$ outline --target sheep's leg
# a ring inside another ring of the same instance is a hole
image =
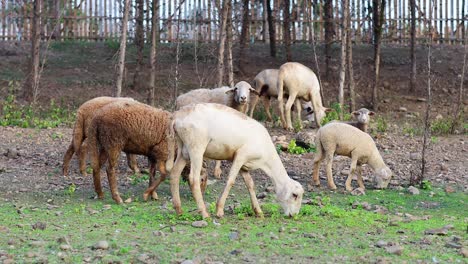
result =
[[[207,174],[207,170],[205,166],[205,161],[202,166],[201,173],[201,190],[203,194],[205,193],[207,184],[207,179],[208,175]]]
[[[153,159],[148,158],[148,162],[150,166],[149,177],[149,187],[156,183],[155,179],[156,169],[156,161]],[[156,184],[152,192],[147,194],[151,194],[151,195],[154,200],[158,200],[159,199],[157,194],[155,190],[157,188]],[[146,202],[147,198],[147,196],[145,200],[145,194],[144,197],[143,197]]]
[[[250,110],[249,116],[252,118],[253,117],[253,113],[255,109],[258,102],[260,96],[259,95],[255,95],[253,99],[252,100]]]
[[[319,173],[320,166],[322,159],[323,161],[323,156],[321,152],[319,154],[319,149],[318,151],[315,158],[314,159],[313,177],[312,179],[313,181],[313,185],[316,186],[320,186]]]
[[[183,156],[181,152],[182,146],[183,145],[178,145],[178,152],[176,160],[172,169],[170,173],[170,184],[173,203],[174,209],[175,209],[177,214],[182,214],[181,203],[179,189],[180,178],[181,174],[187,163],[187,161]]]
[[[214,178],[221,179],[222,170],[221,167],[221,160],[216,160],[214,171],[214,175],[216,177]]]
[[[243,164],[243,161],[242,161],[237,158],[234,160],[230,170],[228,179],[226,183],[226,185],[223,192],[220,196],[217,203],[217,211],[216,215],[220,218],[224,216],[224,205],[230,190],[233,185],[238,174]],[[236,156],[239,157],[239,153],[236,153]]]
[[[126,154],[128,167],[129,166],[133,172],[137,174],[140,173],[140,170],[139,170],[136,158],[136,155],[127,153]]]
[[[316,125],[319,129],[321,126],[321,120],[318,115],[320,110],[321,109],[317,103],[317,100],[321,100],[321,98],[315,98],[312,92],[310,94],[310,99],[313,107],[314,113],[314,117]]]
[[[193,196],[197,204],[197,206],[202,215],[203,218],[209,218],[209,213],[208,213],[204,202],[200,184],[201,184],[201,171],[203,160],[203,150],[198,150],[190,149],[189,152],[190,160],[191,164],[191,168],[189,176],[189,181],[192,193]]]
[[[63,163],[62,172],[63,176],[68,176],[69,172],[69,167],[70,161],[75,151],[74,150],[73,141],[69,146],[64,156]]]
[[[86,138],[82,143],[80,147],[77,151],[77,155],[79,160],[79,169],[81,174],[85,177],[87,176],[86,167],[86,157],[88,146]]]
[[[267,121],[272,122],[274,121],[272,117],[271,110],[270,112],[271,98],[269,96],[265,96],[263,99],[263,103],[264,107],[267,117]]]
[[[121,150],[113,149],[108,152],[108,158],[109,162],[106,172],[107,170],[107,175],[108,179],[109,187],[111,191],[112,197],[115,202],[119,204],[123,203],[123,201],[118,191],[118,186],[117,179],[115,173],[115,168],[117,167],[118,159]]]
[[[291,130],[293,129],[291,118],[291,108],[294,103],[295,100],[297,95],[297,92],[295,93],[290,94],[285,106],[285,110],[287,125],[288,126],[283,128]]]
[[[253,209],[257,217],[259,217],[263,218],[263,213],[257,199],[255,191],[254,183],[252,178],[248,171],[241,170],[240,172],[244,179],[244,181],[249,192]]]
[[[106,155],[105,151],[101,150],[99,153],[99,155],[95,157],[93,156],[92,164],[93,174],[93,182],[95,190],[96,193],[99,199],[103,199],[104,198],[104,194],[102,190],[100,171],[100,170],[102,166],[105,162],[107,158],[107,153]],[[98,158],[97,159],[97,160],[94,159]]]
[[[153,199],[157,200],[158,198],[158,196],[155,190],[160,184],[162,182],[165,180],[167,173],[165,166],[165,161],[158,161],[158,167],[161,174],[161,176],[156,180],[154,180],[154,176],[153,175],[153,180],[150,184],[148,188],[144,193],[143,198],[145,201],[147,200],[150,194],[151,194]]]
[[[333,190],[336,190],[337,188],[334,182],[332,172],[333,154],[334,152],[335,151],[331,152],[331,156],[330,154],[325,156],[326,164],[326,171],[327,177],[328,187]]]
[[[299,99],[296,99],[295,102],[295,106],[297,113],[296,112],[297,116],[297,121],[299,125],[300,130],[301,129],[303,128],[302,124],[301,115],[301,103]]]
[[[356,170],[357,161],[357,157],[352,155],[352,159],[350,168],[350,172],[345,183],[346,190],[349,192],[351,192],[353,190],[351,185],[353,176]]]
[[[365,187],[363,182],[362,173],[362,167],[361,165],[357,165],[356,171],[357,169],[357,175],[358,183],[359,187],[363,189],[364,191]]]

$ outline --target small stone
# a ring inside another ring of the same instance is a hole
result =
[[[448,184],[445,188],[445,192],[448,193],[454,193],[457,191],[454,189],[455,188],[449,185]]]
[[[284,135],[279,136],[277,137],[277,141],[286,141],[286,136]]]
[[[420,160],[421,158],[421,154],[418,152],[411,152],[410,155],[410,159],[413,160]]]
[[[462,245],[459,244],[454,242],[447,242],[445,245],[445,247],[449,248],[453,248],[460,249],[462,248]]]
[[[441,114],[438,114],[435,118],[436,120],[440,120],[444,118],[443,117]]]
[[[384,89],[390,89],[390,82],[388,81],[384,81],[383,84]]]
[[[302,235],[306,238],[313,238],[311,239],[317,238],[317,234],[313,233],[305,233]]]
[[[365,195],[365,190],[364,188],[360,188],[360,187],[355,189],[350,193],[355,196],[360,196]]]
[[[153,235],[158,237],[161,236],[165,236],[165,234],[161,231],[153,231]]]
[[[385,103],[389,103],[390,101],[390,99],[386,98],[382,101]]]
[[[36,247],[41,247],[45,245],[45,242],[43,241],[32,241],[31,244],[31,246]]]
[[[47,225],[45,224],[47,223],[40,222],[36,222],[36,223],[32,225],[33,230],[45,230]]]
[[[278,235],[274,234],[275,233],[270,232],[270,238],[273,240],[278,240],[279,239]]]
[[[275,187],[273,186],[270,186],[266,187],[265,191],[269,193],[271,193],[275,192]]]
[[[200,221],[196,221],[192,223],[192,227],[201,228],[208,226],[208,223],[206,221],[202,220]]]
[[[291,228],[289,231],[289,233],[294,233],[298,232],[298,229],[296,228]]]
[[[398,245],[394,245],[392,246],[386,247],[387,254],[388,253],[390,254],[401,255],[403,251],[403,247],[402,247]]]
[[[7,149],[6,153],[4,153],[4,157],[5,156],[11,159],[16,159],[19,155],[18,151],[14,149]]]
[[[415,188],[417,187],[411,186],[407,189],[408,193],[410,193],[412,195],[419,195],[420,193],[419,189]]]
[[[285,231],[285,228],[282,226],[280,226],[278,232],[282,233],[283,232]]]
[[[448,167],[445,163],[441,163],[440,166],[440,170],[443,171],[448,171]]]
[[[468,258],[468,250],[467,248],[463,248],[459,250],[458,253],[464,257],[464,258]]]
[[[126,203],[127,203],[127,204],[132,202],[132,198],[131,197],[127,199],[123,202]]]
[[[15,240],[11,239],[9,239],[7,243],[9,245],[14,245],[15,244]]]
[[[262,192],[258,194],[257,197],[259,199],[263,199],[267,197],[267,193],[266,192]]]
[[[109,247],[109,243],[106,241],[100,241],[98,242],[94,245],[91,247],[95,250],[107,250]]]
[[[427,235],[435,235],[444,236],[448,234],[448,228],[444,227],[443,228],[433,229],[428,230],[424,231],[424,234]]]
[[[239,237],[239,233],[237,232],[233,232],[229,233],[229,236],[228,236],[230,240],[237,240]]]
[[[417,100],[419,102],[426,102],[426,98],[420,97],[418,97]]]
[[[60,249],[64,251],[67,251],[71,249],[71,246],[66,244],[62,244],[61,246],[60,244]]]
[[[455,235],[451,237],[453,242],[458,243],[461,241],[461,237],[457,236],[456,237]]]
[[[57,239],[57,242],[63,244],[70,244],[67,238],[65,237],[61,237]]]
[[[104,205],[103,206],[103,210],[107,210],[111,209],[111,205],[110,204],[106,204]]]
[[[172,226],[171,225],[170,230],[172,233],[176,232],[176,227],[175,226]]]
[[[341,172],[342,175],[349,175],[350,171],[347,169],[343,169]]]
[[[399,107],[398,111],[401,112],[407,112],[408,111],[406,107]]]
[[[180,263],[182,264],[194,264],[194,261],[192,260],[185,260]]]
[[[375,244],[376,247],[381,248],[386,247],[388,244],[386,241],[380,240]]]

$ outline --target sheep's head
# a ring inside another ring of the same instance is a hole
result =
[[[244,81],[241,81],[236,84],[234,88],[229,89],[226,93],[234,93],[234,100],[238,103],[242,105],[247,103],[249,102],[250,94],[251,92],[255,93],[258,95],[260,94],[252,88],[250,84]]]
[[[393,173],[386,165],[385,167],[380,169],[376,171],[375,180],[374,178],[376,185],[374,186],[378,189],[383,189],[387,188],[393,174]]]
[[[365,108],[362,108],[358,110],[353,112],[352,113],[352,114],[356,120],[360,123],[364,124],[368,124],[370,120],[370,116],[372,116],[376,114],[372,111],[369,111],[369,110]]]
[[[303,109],[306,111],[306,119],[311,122],[315,122],[315,116],[314,109],[311,102],[309,102],[311,101],[302,103],[302,104]],[[333,111],[332,109],[324,107],[321,107],[317,113],[317,115],[320,122],[324,117],[325,117],[327,112]]]
[[[289,183],[283,186],[279,186],[277,190],[277,200],[281,205],[283,209],[286,216],[291,216],[296,215],[299,211],[301,207],[304,190],[300,183],[292,179]]]

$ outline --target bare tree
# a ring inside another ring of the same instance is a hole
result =
[[[291,26],[290,19],[290,0],[284,0],[283,13],[283,24],[284,42],[286,50],[286,58],[287,62],[292,61],[291,46],[291,33],[290,24]]]
[[[347,12],[346,31],[346,63],[347,67],[348,85],[350,100],[350,108],[351,112],[356,110],[355,101],[355,87],[354,76],[353,63],[352,50],[351,27],[351,16],[350,11],[349,12],[350,7],[348,2],[347,8]]]
[[[141,80],[140,73],[143,68],[143,64],[144,36],[144,29],[143,25],[144,15],[144,0],[136,0],[137,7],[136,10],[136,22],[135,41],[135,45],[137,49],[136,68],[135,70],[133,83],[136,90],[140,88],[141,84]]]
[[[266,0],[266,8],[268,15],[268,25],[270,41],[270,54],[272,57],[276,57],[276,37],[275,22],[276,20],[274,16],[274,12],[272,12],[271,3],[269,0]]]
[[[267,38],[269,30],[268,20],[267,3],[270,0],[264,0],[262,1],[263,7],[263,39],[264,43],[268,43],[269,41],[269,39]]]
[[[157,55],[157,50],[159,31],[159,0],[153,0],[152,4],[151,35],[151,41],[150,60],[150,64],[151,68],[149,85],[150,87],[150,96],[149,101],[152,106],[156,106],[155,89],[156,91],[156,77]]]
[[[411,26],[410,35],[411,41],[410,45],[411,45],[410,49],[411,69],[410,92],[414,92],[414,91],[416,87],[416,67],[415,46],[415,38],[416,18],[416,0],[410,0],[411,21]]]
[[[373,0],[373,20],[374,42],[374,68],[375,72],[372,96],[372,102],[374,110],[378,110],[378,89],[380,70],[380,59],[381,41],[381,37],[384,18],[384,13],[386,2],[385,0]]]
[[[219,39],[220,39],[218,49],[218,63],[217,67],[218,71],[218,79],[217,86],[220,87],[223,85],[224,69],[224,55],[226,36],[226,28],[228,13],[228,7],[229,3],[227,3],[231,0],[224,0],[223,2],[223,6],[221,18],[220,36]]]
[[[128,20],[130,5],[130,0],[125,0],[125,4],[122,25],[122,30],[120,44],[118,67],[116,82],[116,86],[115,95],[116,97],[120,97],[122,92],[122,83],[124,74],[125,62],[126,47],[127,37],[127,30]]]
[[[458,97],[458,101],[456,105],[456,108],[454,112],[453,120],[451,130],[452,135],[455,131],[455,130],[461,121],[462,114],[461,113],[461,109],[463,102],[463,89],[466,70],[467,57],[468,39],[468,33],[465,33],[464,54],[463,65],[460,84]]]
[[[234,87],[234,77],[232,49],[233,43],[233,39],[232,12],[232,5],[231,1],[228,1],[228,9],[227,28],[226,26],[227,34],[227,45],[228,53],[227,60],[228,82],[230,87]]]
[[[346,63],[347,57],[346,53],[347,41],[347,22],[349,14],[348,15],[349,9],[349,4],[348,0],[342,0],[342,12],[341,35],[341,65],[340,69],[339,88],[338,98],[341,110],[343,110],[344,102],[344,91],[346,76]],[[340,111],[340,120],[343,120],[343,111]]]
[[[42,4],[42,0],[33,0],[33,15],[31,33],[31,54],[30,73],[28,82],[26,84],[24,91],[24,97],[28,102],[32,102],[34,106],[37,102],[37,98],[40,78],[39,74],[40,58],[40,40],[41,20]]]
[[[325,73],[327,78],[329,77],[330,69],[331,50],[331,46],[333,39],[334,32],[333,23],[333,1],[331,0],[324,0],[324,9],[325,15],[324,13],[325,23],[325,61],[326,71]]]
[[[242,0],[243,15],[241,31],[240,40],[239,46],[238,67],[241,72],[244,72],[243,67],[245,63],[245,57],[244,53],[248,42],[249,32],[250,21],[249,8],[249,4],[250,0]]]

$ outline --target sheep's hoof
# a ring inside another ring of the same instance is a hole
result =
[[[351,187],[346,186],[346,191],[351,193],[353,190],[353,188]]]
[[[101,200],[104,199],[104,193],[98,193],[97,196],[97,198]]]
[[[262,218],[263,220],[264,216],[264,215],[262,211],[258,212],[256,212],[256,217],[258,218]]]
[[[332,184],[334,185],[329,185],[329,189],[334,190],[338,189],[337,188],[336,185]]]
[[[115,196],[117,197],[113,197],[113,200],[118,204],[122,204],[123,202],[123,201],[120,196]]]
[[[215,168],[214,173],[215,178],[220,179],[221,179],[222,170],[217,168]]]
[[[157,200],[160,198],[158,196],[156,192],[157,191],[153,191],[152,194],[152,199]]]

